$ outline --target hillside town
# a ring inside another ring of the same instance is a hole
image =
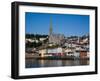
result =
[[[47,59],[89,59],[89,34],[86,34],[82,36],[66,36],[63,34],[58,34],[53,32],[53,27],[51,22],[50,24],[49,31],[48,35],[34,34],[26,34],[26,41],[25,39],[26,47],[26,56],[24,57],[29,58]]]

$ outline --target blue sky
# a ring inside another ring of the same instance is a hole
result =
[[[55,33],[64,34],[66,36],[75,35],[80,36],[86,34],[90,33],[89,32],[89,16],[87,15],[80,15],[64,14],[53,14],[49,13],[51,14],[47,13],[36,13],[26,12],[25,15],[25,21],[26,33],[41,34],[49,34],[50,20],[50,18],[52,18],[52,22],[53,32]]]

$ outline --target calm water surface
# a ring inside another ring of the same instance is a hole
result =
[[[74,66],[85,65],[89,65],[89,60],[44,60],[30,59],[26,59],[26,62],[25,67],[28,68],[32,68],[45,67],[52,67],[65,66]]]

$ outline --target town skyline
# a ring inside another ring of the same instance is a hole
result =
[[[26,34],[42,34],[47,35],[49,34],[49,30],[51,23],[52,25],[53,31],[54,33],[63,34],[67,37],[70,36],[81,36],[87,34],[89,34],[89,16],[87,15],[80,15],[64,14],[56,14],[40,13],[33,13],[27,12],[25,15],[25,21],[26,25],[25,23],[26,29]]]

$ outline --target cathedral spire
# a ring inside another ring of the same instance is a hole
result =
[[[49,34],[51,35],[53,31],[52,24],[52,16],[50,19],[50,23]]]

